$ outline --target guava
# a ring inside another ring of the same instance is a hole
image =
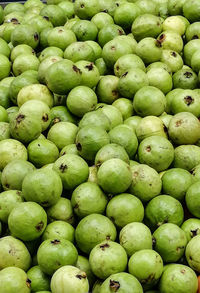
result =
[[[49,223],[50,222],[53,222],[57,220],[65,221],[66,222],[70,224],[73,224],[74,222],[73,208],[72,207],[71,202],[69,199],[61,197],[56,204],[46,209],[47,214]]]
[[[76,42],[76,36],[73,31],[65,29],[65,28],[61,26],[59,27],[60,26],[53,28],[49,33],[47,38],[48,44],[48,45],[53,47],[54,46],[59,48],[63,50],[64,51],[71,43]]]
[[[86,43],[84,42],[82,42],[78,41],[80,42],[75,42],[71,44],[65,49],[64,54],[64,58],[70,60],[74,62],[83,61],[94,61],[95,57],[94,51],[92,47]]]
[[[65,13],[65,17],[66,15],[67,19],[73,19],[75,13],[74,8],[74,4],[72,2],[64,1],[60,1],[58,4],[58,5]]]
[[[1,156],[0,163],[0,170],[1,170],[10,162],[16,159],[21,159],[26,161],[27,159],[27,151],[24,145],[20,142],[14,139],[7,139],[0,141],[0,152]]]
[[[14,61],[12,65],[12,70],[15,76],[18,76],[23,73],[29,70],[33,70],[37,71],[40,63],[39,59],[34,55],[29,54],[25,54],[23,55],[19,55]]]
[[[171,75],[165,69],[161,68],[153,68],[148,71],[147,70],[147,75],[148,81],[150,86],[153,86],[159,89],[165,94],[172,90],[173,84]]]
[[[143,223],[135,222],[131,222],[123,227],[120,232],[119,237],[120,243],[126,251],[126,252],[129,257],[135,253],[135,252],[140,250],[143,249],[152,249],[152,237],[150,229],[145,225]],[[131,240],[134,239],[134,241]]]
[[[78,151],[75,144],[70,144],[68,145],[63,148],[62,149],[60,152],[60,156],[62,156],[66,154],[70,154],[79,155]]]
[[[150,69],[154,69],[158,68],[157,69],[159,68],[164,69],[169,73],[171,74],[171,70],[167,64],[160,61],[156,61],[158,62],[154,62],[148,65],[146,69],[147,73]]]
[[[53,26],[49,19],[40,15],[34,15],[36,16],[32,17],[28,20],[28,24],[35,27],[35,28],[39,34],[45,29],[48,28],[53,28]],[[23,22],[26,24],[26,21]]]
[[[186,30],[186,25],[183,19],[177,15],[178,16],[170,16],[165,19],[163,23],[163,29],[164,31],[168,30],[172,30],[180,34],[180,35],[184,35],[184,34]]]
[[[100,104],[99,109],[101,109],[102,112],[106,115],[110,122],[110,127],[111,129],[123,123],[123,118],[121,112],[117,108],[112,105],[109,105],[105,104],[101,106]]]
[[[163,49],[167,49],[172,50],[180,54],[183,49],[183,41],[180,35],[180,34],[177,33],[173,31],[169,30],[168,31],[164,31],[159,35],[157,39],[160,44],[160,45]]]
[[[51,282],[51,289],[52,293],[66,293],[70,291],[72,293],[83,293],[88,292],[89,288],[89,284],[86,273],[80,270],[80,269],[73,266],[68,265],[62,267],[55,272],[52,277]],[[62,282],[62,287],[61,285]]]
[[[124,2],[126,3],[123,3],[115,9],[114,15],[114,19],[115,23],[121,26],[125,29],[130,29],[131,27],[131,25],[136,18],[137,16],[141,14],[141,11],[139,7],[134,3],[130,3]]]
[[[84,114],[93,110],[94,110],[97,103],[97,97],[93,90],[86,86],[79,86],[73,89],[72,89],[68,95],[66,102],[67,106],[70,111],[70,112],[79,117],[83,117]]]
[[[6,109],[10,106],[10,102],[9,87],[1,86],[0,84],[0,106],[5,108]],[[5,118],[1,117],[0,119],[2,120]],[[1,109],[3,110],[2,107]],[[2,117],[2,114],[1,115]]]
[[[78,257],[78,253],[75,247],[71,242],[67,240],[62,238],[58,239],[51,238],[46,240],[42,242],[38,249],[37,253],[37,257],[38,263],[40,267],[43,272],[49,275],[53,275],[54,272],[59,268],[66,265],[75,265],[76,262]]]
[[[0,291],[1,291],[5,293],[12,293],[16,292],[16,290],[20,292],[21,293],[30,293],[31,291],[31,282],[28,278],[27,274],[20,268],[15,267],[11,266],[12,267],[4,268],[0,273]]]
[[[198,196],[198,190],[200,183],[198,180],[197,182],[195,182],[187,189],[186,196],[185,198],[187,207],[191,214],[198,218],[200,217],[200,212],[198,204],[199,199]]]
[[[186,112],[181,112],[175,115],[174,115],[170,121],[168,129],[169,137],[176,145],[187,145],[187,144],[191,145],[196,143],[200,138],[200,126],[199,121],[192,113]]]
[[[0,269],[3,270],[4,268],[11,267],[16,267],[20,268],[26,272],[29,268],[31,264],[31,258],[30,254],[28,250],[23,242],[17,239],[12,236],[5,236],[0,239],[0,254],[4,256],[0,260]]]
[[[114,20],[113,20],[112,16],[111,16],[107,13],[101,12],[99,12],[93,16],[91,20],[91,22],[92,22],[97,26],[98,30],[101,30],[105,25],[114,24]]]
[[[156,5],[158,3],[154,2],[150,2],[147,0],[139,0],[135,2],[137,6],[138,5],[140,7],[142,15],[143,14],[144,14],[148,13],[153,15],[157,15],[158,13],[158,9]]]
[[[0,85],[6,88],[9,88],[11,83],[15,78],[14,76],[8,76],[10,77],[5,77],[4,79],[0,81]]]
[[[119,125],[115,127],[109,132],[109,134],[111,143],[113,143],[121,145],[126,151],[129,156],[129,158],[133,158],[137,150],[138,145],[138,141],[136,135],[128,125]]]
[[[11,68],[11,64],[8,58],[9,57],[4,56],[6,55],[0,54],[0,64],[1,70],[0,77],[0,81],[6,77],[8,77],[10,73]]]
[[[78,68],[80,69],[81,73],[81,79],[80,83],[82,86],[86,86],[92,88],[94,88],[97,84],[100,78],[100,75],[98,69],[94,64],[95,63],[91,62],[85,60],[81,60],[75,63]]]
[[[192,175],[186,170],[185,170],[181,168],[172,168],[168,170],[166,170],[166,171],[162,177],[162,190],[164,194],[167,194],[171,196],[180,201],[183,201],[185,197],[186,192],[191,185],[193,181]]]
[[[37,138],[41,133],[42,129],[40,121],[36,119],[36,117],[30,115],[26,115],[22,113],[18,112],[13,118],[10,122],[10,132],[12,137],[24,143],[28,143]]]
[[[77,117],[76,117],[70,112],[66,106],[62,105],[58,105],[52,108],[51,107],[50,116],[50,121],[51,119],[50,127],[51,127],[55,124],[59,122],[70,122],[74,124],[77,124]],[[60,98],[63,98],[63,104],[66,104],[66,96],[61,96]],[[55,102],[55,96],[54,98],[54,104]],[[59,95],[58,98],[59,99]],[[61,128],[61,125],[60,126]]]
[[[147,165],[143,164],[138,164],[140,165],[135,165],[131,167],[132,177],[132,182],[129,189],[130,193],[135,195],[136,196],[143,202],[147,202],[153,198],[160,194],[162,186],[162,182],[159,175],[156,170]]]
[[[53,205],[57,203],[61,196],[62,190],[62,184],[61,180],[59,176],[55,171],[46,169],[37,169],[32,172],[28,173],[25,177],[22,184],[22,190],[24,197],[27,201],[32,201],[36,202],[45,207],[48,207]]]
[[[190,41],[184,46],[183,54],[184,52],[184,58],[185,64],[189,65],[190,67],[191,65],[191,60],[194,53],[198,50],[199,50],[200,40],[198,39],[194,39]]]
[[[173,164],[175,168],[180,168],[185,169],[189,171],[199,164],[200,164],[200,158],[199,160],[200,151],[200,147],[199,147],[195,145],[181,145],[177,147],[176,146],[174,155],[174,160]]]
[[[89,173],[89,169],[87,164],[82,158],[77,155],[70,154],[66,154],[57,159],[55,163],[54,162],[53,170],[57,172],[61,179],[63,184],[63,188],[66,190],[70,190],[74,189],[74,188],[87,180]]]
[[[103,283],[101,286],[100,291],[100,293],[109,293],[113,291],[113,292],[124,293],[129,293],[133,292],[138,293],[142,293],[143,291],[142,287],[139,281],[133,276],[132,275],[125,272],[121,272],[119,273],[113,274],[108,277]]]
[[[116,242],[106,240],[106,241],[102,242],[94,247],[90,253],[89,260],[90,265],[93,273],[100,279],[104,279],[108,278],[111,274],[122,272],[126,269],[127,263],[127,256],[126,252],[122,246]]]
[[[47,57],[55,56],[60,57],[62,58],[64,54],[62,49],[59,48],[54,46],[46,46],[46,48],[41,52],[39,56],[39,60],[40,62],[44,61]],[[50,32],[50,30],[47,35],[47,43],[48,41],[48,36]]]
[[[82,251],[87,254],[89,254],[92,249],[99,243],[105,240],[110,240],[115,241],[117,234],[115,226],[110,219],[100,214],[97,214],[93,213],[83,218],[78,224],[75,231],[75,237],[77,245],[81,251]]]
[[[62,221],[55,221],[49,224],[48,224],[42,236],[42,239],[43,241],[49,239],[58,239],[62,238],[67,240],[73,243],[74,241],[74,236],[75,230],[73,227],[73,226],[66,222]]]
[[[50,280],[48,276],[44,273],[43,272],[39,266],[38,265],[30,268],[27,272],[28,279],[31,281],[31,291],[34,292],[49,290],[50,288]]]
[[[15,27],[17,28],[12,32],[11,37],[11,41],[14,46],[14,47],[21,44],[25,44],[28,45],[34,49],[38,46],[39,42],[39,35],[34,26],[28,25],[30,24],[21,24]]]
[[[137,41],[139,41],[144,38],[149,37],[157,37],[162,31],[162,19],[157,16],[147,13],[143,13],[145,14],[140,15],[139,14],[133,22],[131,30],[133,35]]]
[[[145,209],[145,222],[150,229],[153,230],[157,229],[160,226],[165,223],[171,223],[175,224],[179,226],[183,223],[184,217],[184,211],[180,202],[176,199],[170,196],[166,195],[159,195],[151,200],[147,205]]]
[[[144,71],[145,71],[145,67],[144,63],[140,57],[134,54],[125,54],[125,55],[120,57],[116,62],[114,66],[114,69],[115,75],[119,77],[132,68],[138,68]]]
[[[149,289],[155,286],[157,283],[163,272],[163,261],[161,257],[158,253],[153,250],[149,249],[143,249],[145,250],[141,250],[134,253],[129,260],[128,265],[129,273],[136,277],[138,281],[140,281],[144,289]]]
[[[74,9],[75,13],[79,18],[84,19],[90,19],[96,14],[100,11],[100,8],[99,1],[97,0],[92,1],[94,2],[90,2],[90,0],[76,0],[74,5]]]
[[[47,84],[50,90],[57,94],[65,94],[75,87],[78,86],[81,80],[81,72],[80,70],[72,61],[68,60],[62,60],[60,61],[55,63],[50,66],[47,73],[45,77],[46,79]]]
[[[11,50],[10,49],[6,41],[0,38],[0,54],[4,55],[9,58]]]
[[[29,241],[34,240],[40,237],[42,234],[47,224],[47,215],[43,208],[38,204],[34,202],[25,202],[18,204],[10,213],[8,219],[8,224],[10,232],[11,230],[12,235],[24,241]]]
[[[175,292],[180,293],[188,292],[189,293],[195,293],[197,290],[198,286],[198,282],[197,277],[194,271],[189,267],[185,265],[178,264],[174,264],[165,269],[164,271],[159,282],[159,288],[160,292],[167,293],[171,293]]]
[[[47,83],[46,82],[45,76],[48,69],[51,65],[57,62],[62,60],[62,57],[58,56],[48,56],[50,57],[46,57],[40,64],[38,70],[38,77],[39,81],[43,84]]]
[[[197,74],[192,70],[189,68],[183,68],[177,71],[177,72],[173,74],[173,82],[174,88],[189,89],[193,90],[193,89],[197,88],[198,80]],[[197,61],[198,60],[195,60],[195,64],[198,64]],[[193,70],[194,69],[196,68],[192,66]],[[195,54],[196,53],[192,54],[195,55]]]
[[[114,106],[121,112],[123,120],[125,120],[133,115],[134,111],[132,102],[129,99],[125,98],[120,98],[118,99],[111,104]]]
[[[197,0],[192,0],[189,6],[186,0],[183,5],[183,15],[191,22],[199,21],[200,12],[200,8],[199,1]]]
[[[6,109],[2,106],[0,104],[0,122],[8,122],[8,115]]]
[[[88,258],[84,257],[86,256],[78,255],[78,258],[76,264],[74,265],[82,271],[86,273],[88,281],[91,287],[94,283],[96,279],[96,278],[93,273],[90,266]]]
[[[132,222],[142,222],[144,215],[144,208],[141,201],[135,196],[131,194],[126,193],[122,193],[122,194],[117,195],[110,200],[107,206],[106,211],[106,216],[111,219],[116,226],[120,228],[122,228],[126,225]]]
[[[98,33],[98,29],[94,23],[88,20],[87,20],[83,19],[85,20],[80,20],[75,23],[72,27],[72,31],[74,32],[76,36],[78,41],[86,41],[91,40],[95,41]]]
[[[192,181],[195,182],[199,181],[200,175],[200,165],[199,164],[197,165],[191,170],[190,171],[191,176],[192,174]]]
[[[182,15],[183,13],[183,5],[186,0],[169,0],[168,3],[168,8],[170,15]]]
[[[141,69],[137,68],[133,68],[122,74],[122,75],[119,80],[118,88],[119,92],[122,96],[127,98],[132,99],[135,93],[141,88],[148,85],[148,79],[146,73]]]
[[[161,59],[160,60],[164,63],[168,65],[168,66],[171,70],[171,72],[176,72],[181,69],[182,69],[183,65],[183,60],[180,54],[179,54],[175,51],[166,49],[162,51]]]
[[[92,288],[92,293],[100,293],[101,286],[103,282],[102,280],[97,280],[94,284],[94,286]]]
[[[92,182],[86,182],[81,184],[73,191],[71,199],[72,206],[74,209],[75,214],[80,218],[82,218],[90,214],[96,213],[97,214],[103,214],[104,211],[106,207],[108,200],[106,196],[97,184]]]
[[[125,33],[121,26],[119,26],[115,24],[108,24],[104,26],[99,30],[98,37],[98,41],[99,45],[103,48],[105,44],[112,40],[116,37],[118,36],[125,35]]]
[[[22,88],[20,90],[17,96],[17,103],[20,108],[25,102],[26,102],[30,100],[39,100],[45,103],[51,108],[53,105],[53,98],[52,94],[46,86],[41,84],[32,84],[25,86]]]
[[[184,254],[185,249],[187,244],[187,238],[185,232],[178,226],[172,223],[166,223],[157,228],[153,234],[153,238],[154,250],[158,252],[161,256],[164,262],[166,263],[170,263],[177,262]]]
[[[67,19],[66,18],[64,11],[57,5],[45,5],[40,11],[40,15],[44,16],[42,17],[47,17],[50,21],[55,27],[64,25]]]
[[[191,218],[187,220],[183,222],[183,223],[181,227],[181,228],[186,234],[186,235],[188,242],[194,237],[200,234],[200,219],[192,218]]]
[[[24,6],[25,10],[32,9],[34,8],[32,7],[38,6],[40,9],[45,6],[44,5],[40,0],[27,0],[24,4]]]
[[[0,141],[5,139],[9,139],[10,137],[9,123],[5,122],[0,122]]]
[[[102,112],[101,108],[96,109],[98,110],[91,111],[85,114],[79,122],[79,129],[81,129],[84,127],[92,125],[96,127],[100,127],[105,130],[108,131],[110,130],[111,126],[111,122],[109,118]]]

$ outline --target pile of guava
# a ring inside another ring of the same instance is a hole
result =
[[[0,293],[196,293],[200,293],[200,0],[27,0],[0,6]]]

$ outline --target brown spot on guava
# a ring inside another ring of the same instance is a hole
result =
[[[181,126],[181,125],[183,121],[182,120],[178,120],[177,122],[176,120],[175,126],[177,127]]]
[[[120,283],[119,282],[114,280],[110,280],[110,287],[112,291],[117,292],[120,287]]]
[[[6,188],[9,188],[9,184],[7,182],[5,185]]]
[[[60,29],[59,28],[58,33],[62,33],[63,31],[64,30]]]
[[[193,260],[191,256],[189,256],[189,259],[192,261]]]
[[[31,288],[31,280],[27,278],[26,283],[27,287],[30,288]]]
[[[19,23],[18,19],[14,18],[13,19],[12,17],[11,22],[15,24],[19,24]]]
[[[52,239],[51,244],[55,245],[60,244],[61,241],[56,239],[54,240],[53,241]]]
[[[81,4],[80,7],[83,8],[86,6],[83,4]]]
[[[139,174],[136,170],[133,174],[134,177],[137,177]]]
[[[115,50],[116,49],[115,46],[111,46],[111,50]]]
[[[109,236],[108,234],[106,237],[106,240],[110,240],[111,238],[110,234]]]
[[[117,64],[116,69],[118,72],[119,70],[119,66]]]
[[[188,72],[188,71],[184,73],[184,76],[187,78],[189,78],[193,76],[192,72]]]
[[[198,236],[196,235],[199,233],[197,233],[199,229],[198,228],[194,230],[191,230],[192,237]]]
[[[173,51],[171,52],[171,56],[176,57],[177,57],[177,53]]]
[[[44,226],[44,222],[42,221],[40,222],[35,226],[36,230],[40,232],[40,230],[41,232]]]
[[[77,273],[76,278],[81,279],[79,280],[84,279],[87,277],[86,273],[82,272],[84,273],[78,274]]]
[[[79,205],[77,203],[74,207],[74,209],[78,209],[79,207]]]
[[[68,167],[67,166],[67,165],[62,163],[59,168],[60,169],[63,174]]]
[[[76,146],[77,150],[80,151],[82,150],[82,147],[80,143],[77,143]]]
[[[85,68],[89,69],[87,70],[89,71],[93,70],[94,66],[93,63],[89,63],[91,64],[85,66]]]
[[[100,247],[104,252],[105,248],[109,248],[111,246],[107,243],[100,245]]]
[[[159,38],[156,40],[160,43],[160,47],[164,41],[166,37],[166,35],[165,34],[161,34]]]
[[[140,281],[142,284],[146,284],[147,282],[147,284],[152,282],[155,278],[155,273],[151,273],[153,274],[150,274],[147,278]]]
[[[40,147],[40,144],[37,145]]]
[[[73,67],[72,67],[75,72],[77,73],[81,73],[81,71],[77,66],[73,65]]]
[[[37,41],[39,40],[39,36],[38,33],[35,33],[34,36],[34,40]]]
[[[112,94],[114,97],[118,96],[118,91],[116,90],[112,90]]]
[[[126,72],[121,76],[124,77],[128,74],[128,71]]]
[[[156,40],[155,42],[155,46],[159,47],[160,49],[161,45],[161,42],[160,44],[159,40]]]
[[[44,19],[48,21],[49,21],[49,17],[47,16],[43,16]]]
[[[55,124],[62,121],[61,120],[59,117],[55,117],[53,120],[53,124]]]
[[[187,106],[190,106],[194,101],[194,99],[190,96],[186,96],[185,98],[184,96],[184,101]]]
[[[119,29],[118,30],[119,35],[124,35],[123,31]]]
[[[42,120],[45,122],[47,122],[49,118],[47,113],[46,113],[42,116]]]
[[[150,145],[146,147],[146,151],[149,152],[151,151],[151,146]]]
[[[183,268],[180,272],[183,274],[187,273],[186,272],[185,268],[184,270]]]
[[[19,114],[16,118],[17,125],[18,124],[22,123],[20,122],[23,121],[25,119],[25,115],[21,114]]]
[[[181,247],[177,247],[176,250],[178,252],[179,252],[186,247],[182,246]]]
[[[191,38],[194,39],[199,39],[198,35],[195,35]]]

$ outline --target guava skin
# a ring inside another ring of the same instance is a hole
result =
[[[198,218],[200,217],[200,212],[198,203],[199,199],[198,195],[198,191],[200,184],[200,182],[198,181],[194,183],[188,188],[188,189],[186,193],[185,201],[186,199],[186,204],[191,214]]]
[[[150,229],[145,225],[143,223],[133,222],[132,222],[123,227],[121,231],[120,232],[119,237],[120,243],[124,249],[125,249],[127,254],[129,257],[135,253],[137,251],[138,251],[142,249],[152,249],[152,237]],[[135,241],[133,242],[132,240],[134,237]]]
[[[63,197],[61,197],[56,204],[48,208],[47,207],[46,213],[47,211],[48,220],[49,222],[53,222],[57,220],[65,221],[66,222],[70,224],[74,224],[74,218],[73,209],[71,203],[72,202],[68,199]]]
[[[185,221],[184,222],[181,227],[182,230],[185,231],[187,238],[188,242],[194,237],[200,234],[200,220],[195,218],[191,218]]]
[[[196,145],[181,145],[177,147],[176,146],[174,153],[174,157],[173,166],[176,168],[181,168],[189,171],[199,164],[200,164],[200,157],[199,159],[200,151],[200,147]]]
[[[28,278],[31,282],[31,290],[34,292],[38,292],[38,290],[42,291],[49,290],[50,288],[50,281],[48,276],[42,272],[41,268],[38,266],[34,266],[28,270],[27,273]]]
[[[80,269],[73,266],[68,265],[62,267],[55,272],[52,277],[51,282],[51,289],[52,293],[65,293],[69,292],[74,293],[83,293],[88,292],[89,288],[89,284],[86,273],[80,270]],[[60,285],[63,284],[63,286]]]
[[[2,222],[7,223],[9,215],[13,208],[14,208],[20,203],[24,201],[22,196],[21,191],[17,190],[8,190],[10,191],[5,191],[0,193],[0,219]]]
[[[119,273],[124,271],[127,265],[127,256],[126,252],[122,246],[116,242],[110,241],[104,241],[94,247],[90,253],[89,257],[89,261],[92,271],[98,278],[106,280],[104,279],[108,278],[111,274]]]
[[[37,257],[38,263],[40,267],[43,272],[49,275],[53,275],[55,271],[63,266],[68,265],[74,265],[76,262],[78,257],[78,253],[74,245],[69,241],[61,238],[59,239],[55,239],[51,238],[53,239],[48,239],[42,242],[38,249],[37,253]]]
[[[79,223],[76,228],[75,232],[75,236],[76,242],[81,251],[85,253],[89,254],[92,249],[99,243],[105,240],[108,240],[115,241],[117,234],[116,229],[114,225],[111,220],[104,216],[99,214],[92,214],[83,218]]]
[[[10,266],[10,267],[2,269],[0,273],[0,291],[6,293],[12,293],[16,292],[16,290],[21,293],[30,293],[31,291],[31,282],[28,278],[27,274],[21,269],[16,267]]]
[[[47,225],[47,226],[42,236],[42,239],[43,241],[48,239],[57,238],[63,238],[73,243],[74,242],[74,238],[75,230],[73,227],[73,226],[66,222],[57,220],[59,221],[55,221]]]
[[[75,266],[81,270],[82,271],[86,273],[90,286],[91,286],[91,288],[94,283],[96,279],[96,278],[92,272],[89,262],[88,258],[84,257],[86,256],[78,255],[78,258]]]
[[[1,270],[7,267],[17,267],[25,271],[27,271],[29,268],[31,264],[31,258],[30,254],[28,250],[23,242],[11,236],[5,236],[0,239],[0,254],[5,256],[4,257],[0,259],[0,268]]]

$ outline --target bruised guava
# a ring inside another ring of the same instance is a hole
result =
[[[73,243],[74,241],[74,236],[75,230],[72,225],[64,221],[58,221],[60,220],[56,221],[55,221],[47,225],[47,226],[42,236],[43,241],[45,240],[54,238],[55,239],[59,238],[58,239],[62,238],[68,240]]]
[[[181,227],[182,230],[185,231],[188,242],[194,237],[200,234],[200,219],[192,218],[185,220]]]
[[[86,273],[90,286],[92,286],[94,283],[96,279],[96,278],[93,273],[90,266],[88,258],[84,256],[80,255],[78,255],[78,258],[76,263],[75,266]]]

